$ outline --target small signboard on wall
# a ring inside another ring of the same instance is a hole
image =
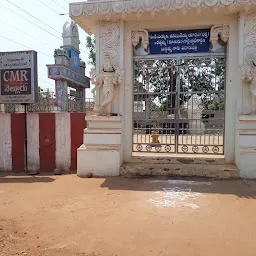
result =
[[[171,31],[153,32],[149,32],[149,36],[150,54],[163,54],[196,53],[200,53],[209,52],[210,48],[210,29],[201,29],[199,30],[187,30]]]
[[[0,103],[8,104],[9,103],[18,103],[22,104],[31,103],[35,102],[37,100],[38,90],[38,85],[37,62],[37,53],[34,51],[21,51],[17,52],[8,52],[0,53]]]

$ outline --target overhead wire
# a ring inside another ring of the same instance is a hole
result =
[[[57,14],[60,15],[58,12],[48,5],[41,0],[38,0],[38,1],[51,10]]]
[[[43,24],[50,28],[58,33],[62,34],[60,32],[43,21],[39,19],[27,11],[17,5],[9,0],[4,0],[6,1],[18,8],[22,11],[24,12],[33,18],[39,21]],[[58,14],[60,14],[42,1],[40,0],[39,0],[41,3],[54,12]],[[53,2],[64,10],[66,11],[66,9],[56,2],[57,1],[51,0]],[[56,35],[53,34],[48,31],[47,32],[56,37],[56,36]],[[86,54],[89,54],[87,53],[83,50],[82,49],[80,50]],[[57,37],[58,39],[63,40],[59,37]],[[41,26],[40,28],[42,29]]]
[[[45,6],[55,13],[59,15],[60,15],[58,12],[48,5],[41,0],[38,1],[40,2]],[[67,11],[67,10],[56,2],[57,1],[51,0],[53,2],[64,10]],[[86,49],[81,49],[79,50],[85,53],[86,54],[88,54],[88,52],[86,52]],[[86,43],[81,42],[80,49],[81,48],[82,48],[82,45]],[[65,2],[69,4],[69,2],[65,1]],[[80,25],[79,28],[81,29]],[[64,18],[63,15],[62,17]],[[81,41],[81,39],[79,40]]]
[[[18,16],[26,20],[30,23],[31,23],[36,26],[40,28],[42,30],[53,36],[58,39],[62,40],[63,39],[59,37],[43,28],[39,25],[35,23],[23,16],[16,12],[10,8],[9,8],[6,6],[2,5],[2,3],[0,3],[0,7],[1,6],[13,13]]]
[[[17,8],[24,12],[28,15],[37,20],[46,26],[50,28],[55,31],[55,32],[60,33],[59,31],[52,27],[48,24],[38,18],[22,8],[17,5],[9,0],[4,0],[8,2]]]
[[[62,40],[63,39],[59,37],[49,31],[48,31],[39,25],[34,22],[33,22],[22,15],[18,13],[12,9],[0,3],[0,6],[8,10],[16,15],[38,27],[42,30],[53,36],[58,39]],[[27,11],[15,4],[9,0],[5,0],[28,15],[37,20],[48,27],[57,32],[60,34],[62,34],[61,33],[43,21],[39,19]],[[31,48],[16,41],[12,39],[6,38],[8,37],[0,36],[5,39],[13,42],[27,48]],[[12,25],[8,24],[10,26],[18,30],[34,39],[38,40],[38,39],[32,36],[27,33]],[[55,10],[51,8],[40,0],[38,0],[48,8],[58,14]],[[53,57],[40,51],[37,51],[40,53],[48,57]],[[53,0],[52,1],[63,9],[65,9]],[[88,53],[81,49],[79,50],[81,51],[87,55]],[[42,43],[46,44],[45,42]]]
[[[59,15],[59,13],[55,10],[53,9],[48,5],[41,0],[38,1],[41,3],[55,13]],[[86,51],[86,49],[80,49],[80,51],[86,54],[88,54]],[[82,44],[81,43],[80,48],[82,48]],[[63,15],[62,17],[64,18]]]
[[[67,9],[66,9],[56,2],[57,1],[51,0],[53,2],[65,11],[67,11]]]
[[[0,37],[12,42],[20,45],[28,49],[33,49],[33,48],[18,42],[14,40],[4,36],[0,35]],[[44,53],[45,52],[38,51],[37,52],[42,54],[48,57],[52,58],[53,57],[49,55]]]
[[[38,41],[39,41],[38,38],[35,37],[29,34],[25,31],[18,28],[6,22],[7,21],[0,20],[0,22],[1,22],[6,25],[8,25],[8,26],[13,28],[19,31],[33,39],[37,40]],[[50,45],[49,44],[45,42],[40,40],[40,42],[41,42],[46,45]]]
[[[49,34],[57,38],[58,39],[62,40],[61,38],[57,36],[43,28],[39,25],[35,23],[18,13],[12,9],[8,7],[1,4],[0,5],[2,7],[3,7],[21,18],[26,20],[34,25],[38,27]],[[5,0],[28,15],[33,18],[37,20],[46,26],[55,31],[58,33],[61,33],[43,21],[39,19],[30,13],[20,7],[12,2],[8,0]],[[0,35],[0,37],[8,41],[10,41],[12,42],[28,49],[32,49],[32,47],[30,47],[24,44],[18,42],[14,40],[4,36]],[[34,39],[40,41],[35,37],[34,37],[26,32],[16,27],[1,20],[0,21],[17,30],[21,32]],[[41,1],[39,1],[43,4],[48,8],[58,14],[60,14],[57,12]],[[41,51],[37,51],[37,52],[51,58],[53,57]],[[51,84],[45,80],[43,80],[39,78],[39,79],[45,83],[49,84],[51,86],[53,85]],[[42,42],[45,44],[48,44],[44,42]],[[61,7],[58,3],[57,5],[58,5]]]

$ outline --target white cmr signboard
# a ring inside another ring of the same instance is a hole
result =
[[[18,103],[23,104],[32,103],[37,101],[38,91],[38,85],[37,62],[37,53],[34,51],[19,51],[17,52],[4,52],[0,53],[0,103],[6,104],[11,103]]]

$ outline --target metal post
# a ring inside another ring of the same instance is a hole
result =
[[[25,171],[28,172],[28,157],[27,150],[28,152],[27,147],[27,104],[24,104],[25,112],[24,126],[25,132],[24,130],[25,134],[24,132],[25,136]]]
[[[180,114],[179,116],[180,108],[180,84],[181,74],[180,70],[181,60],[178,56],[177,61],[178,76],[177,74],[176,76],[176,94],[175,111],[175,152],[178,153],[179,153],[179,148],[180,124]]]

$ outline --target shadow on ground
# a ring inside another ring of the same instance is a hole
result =
[[[191,189],[191,192],[195,192],[209,194],[217,194],[234,195],[238,197],[245,198],[249,198],[256,199],[256,181],[238,180],[221,180],[193,178],[162,178],[164,177],[156,178],[129,178],[120,177],[116,178],[106,178],[105,180],[101,185],[102,188],[107,188],[110,190],[121,190],[140,191],[161,191],[165,188],[173,188],[177,187],[183,189]]]
[[[54,175],[50,173],[34,175],[30,175],[23,173],[18,174],[10,173],[0,173],[0,184],[3,183],[45,183],[54,182],[55,180]]]

